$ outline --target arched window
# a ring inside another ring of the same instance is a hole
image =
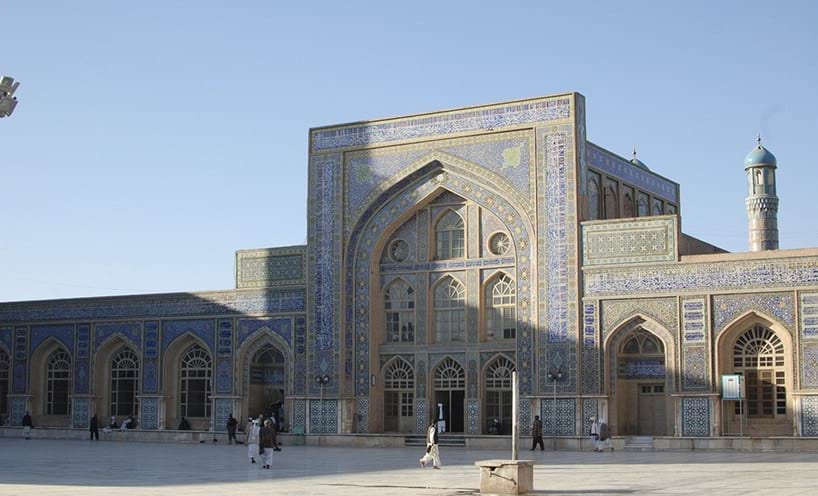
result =
[[[487,313],[487,340],[516,339],[516,286],[513,280],[508,275],[503,274],[488,285],[486,291]]]
[[[465,287],[453,277],[448,277],[437,286],[434,293],[434,305],[436,342],[440,343],[447,342],[461,342],[465,340]]]
[[[437,259],[444,259],[463,258],[465,254],[465,232],[463,219],[455,212],[450,210],[441,217],[437,224],[435,232],[436,232]]]
[[[649,199],[648,195],[640,192],[638,195],[637,209],[637,213],[639,217],[648,216],[649,214]]]
[[[446,390],[459,390],[465,388],[465,372],[463,368],[460,364],[450,357],[446,357],[438,366],[435,371],[435,390],[439,391]]]
[[[634,193],[633,188],[625,186],[625,191],[623,195],[623,217],[627,218],[631,218],[636,216],[634,205]]]
[[[188,417],[209,417],[211,413],[210,397],[212,374],[212,361],[209,353],[198,344],[193,344],[186,352],[181,361],[181,383],[180,392],[181,416]]]
[[[282,386],[286,384],[286,360],[283,353],[279,349],[272,345],[267,345],[254,354],[251,365],[251,384],[277,385]]]
[[[67,352],[63,349],[59,349],[50,354],[47,364],[46,395],[46,415],[68,415],[70,410],[69,405],[69,394],[71,390],[71,359]]]
[[[661,200],[654,198],[653,203],[653,215],[662,215],[664,212],[664,202]]]
[[[384,374],[384,410],[385,420],[384,430],[388,432],[412,432],[414,425],[414,390],[415,384],[413,367],[406,361],[401,358],[391,361]]]
[[[619,218],[619,210],[618,205],[619,201],[618,184],[616,181],[610,179],[606,179],[606,183],[604,195],[605,209],[605,218],[610,219]]]
[[[514,364],[507,358],[501,356],[490,363],[486,370],[485,383],[485,409],[486,415],[484,423],[484,431],[489,434],[489,429],[494,419],[498,419],[500,423],[500,435],[511,431],[512,409],[512,373],[515,369]]]
[[[749,418],[773,418],[779,415],[786,415],[787,411],[785,354],[784,345],[778,336],[769,328],[759,325],[755,325],[737,338],[733,350],[733,372],[742,373],[745,378],[747,414]],[[740,413],[740,404],[736,405],[736,413]]]
[[[129,348],[123,347],[113,358],[111,362],[111,409],[110,414],[114,416],[120,416],[137,415],[138,411],[137,395],[139,390],[139,359],[136,353]]]
[[[595,220],[600,219],[600,185],[601,177],[595,173],[589,172],[587,182],[589,205],[589,220]]]
[[[8,414],[8,405],[9,381],[10,359],[8,354],[0,347],[0,415],[4,415]]]
[[[402,280],[397,280],[387,287],[384,297],[385,318],[386,326],[386,338],[387,342],[398,342],[410,343],[414,342],[415,310],[414,289]]]

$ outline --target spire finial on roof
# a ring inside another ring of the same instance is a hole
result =
[[[637,152],[636,147],[634,144],[633,151],[633,158],[634,160],[637,159]]]
[[[761,138],[760,133],[761,132],[757,133],[757,142],[758,146],[761,146]]]

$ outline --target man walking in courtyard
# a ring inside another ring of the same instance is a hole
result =
[[[266,469],[270,469],[272,464],[273,452],[275,447],[275,434],[270,418],[264,421],[264,427],[260,428],[259,439],[259,451],[261,458],[262,468]]]
[[[90,420],[89,431],[90,429],[90,440],[99,440],[99,433],[98,418],[95,413]]]
[[[544,451],[544,444],[542,434],[542,422],[539,416],[535,414],[535,418],[532,427],[532,436],[533,438],[531,451],[534,451],[538,443],[542,451]]]
[[[434,469],[440,469],[441,463],[438,444],[439,440],[437,428],[437,420],[433,418],[427,430],[427,442],[426,453],[420,460],[421,467],[425,469],[427,462],[432,461]]]
[[[246,440],[248,448],[248,456],[250,459],[251,463],[256,463],[256,459],[259,455],[259,441],[260,429],[257,420],[254,420],[249,426],[246,435]]]
[[[228,436],[228,443],[231,444],[236,440],[236,431],[238,422],[232,415],[230,412],[226,425]]]
[[[30,440],[31,436],[31,429],[33,428],[32,419],[30,412],[26,411],[26,413],[22,419],[22,424],[25,437],[26,440]]]

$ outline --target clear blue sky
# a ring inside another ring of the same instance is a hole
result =
[[[627,157],[636,144],[640,158],[656,171],[682,184],[683,230],[732,251],[747,251],[743,160],[759,130],[778,160],[781,248],[818,247],[818,27],[818,2],[624,2],[401,2],[143,1],[137,2],[4,0],[0,7],[3,36],[0,72],[20,80],[19,104],[13,117],[0,120],[0,200],[3,230],[0,239],[0,301],[232,288],[234,250],[305,243],[308,127],[574,91],[587,96],[588,139]]]

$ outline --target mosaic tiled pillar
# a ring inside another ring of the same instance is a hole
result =
[[[540,415],[543,422],[543,433],[547,436],[576,436],[576,402],[574,398],[557,398],[556,405],[553,399],[543,399],[541,402],[541,408]]]
[[[73,385],[75,394],[90,394],[90,335],[90,324],[78,324],[76,328],[74,375],[74,381]]]
[[[27,391],[27,370],[28,348],[28,328],[23,326],[15,328],[14,339],[14,359],[12,389],[12,393],[22,394]]]
[[[600,358],[599,349],[597,344],[598,306],[595,302],[586,302],[583,306],[583,336],[582,389],[585,394],[598,394],[600,390],[601,375],[600,372]]]
[[[467,399],[467,434],[480,434],[479,411],[479,400],[475,399]]]
[[[806,388],[814,388],[818,387],[818,293],[804,293],[800,295],[800,330],[801,344],[800,371],[800,386]]]
[[[293,401],[292,431],[295,433],[306,433],[307,429],[306,420],[306,405],[307,401],[303,399],[298,399]]]
[[[427,415],[426,408],[427,404],[425,398],[417,398],[416,401],[416,434],[424,434],[427,425]]]
[[[140,399],[140,421],[139,425],[142,430],[156,430],[160,429],[160,404],[161,398],[141,396]]]
[[[524,398],[520,398],[519,411],[519,435],[524,436],[530,435],[532,420],[531,410],[532,410],[531,400]]]
[[[708,337],[708,321],[706,314],[706,305],[704,297],[684,298],[681,303],[682,307],[683,340],[682,347],[682,390],[687,391],[704,391],[709,389],[709,357],[707,341]]]
[[[583,436],[590,432],[590,430],[592,423],[592,418],[599,418],[599,402],[595,399],[582,399],[582,409],[583,407],[582,416],[582,429],[579,435]]]
[[[214,403],[213,412],[213,432],[226,432],[226,426],[228,418],[233,411],[233,399],[230,397],[217,397],[213,399]]]
[[[26,412],[30,410],[30,396],[26,395],[9,395],[10,411],[9,424],[13,426],[18,426],[22,425],[22,419]]]
[[[71,398],[72,410],[72,428],[88,428],[90,421],[91,398],[87,396],[74,396]]]
[[[681,402],[682,416],[682,436],[689,437],[706,437],[710,435],[710,399],[706,397],[694,397],[690,398],[682,398]]]
[[[800,399],[801,425],[801,435],[805,437],[818,437],[818,396],[802,396]]]
[[[338,407],[338,402],[332,398],[328,400],[311,400],[309,403],[309,431],[313,434],[320,433],[324,434],[337,433]]]

